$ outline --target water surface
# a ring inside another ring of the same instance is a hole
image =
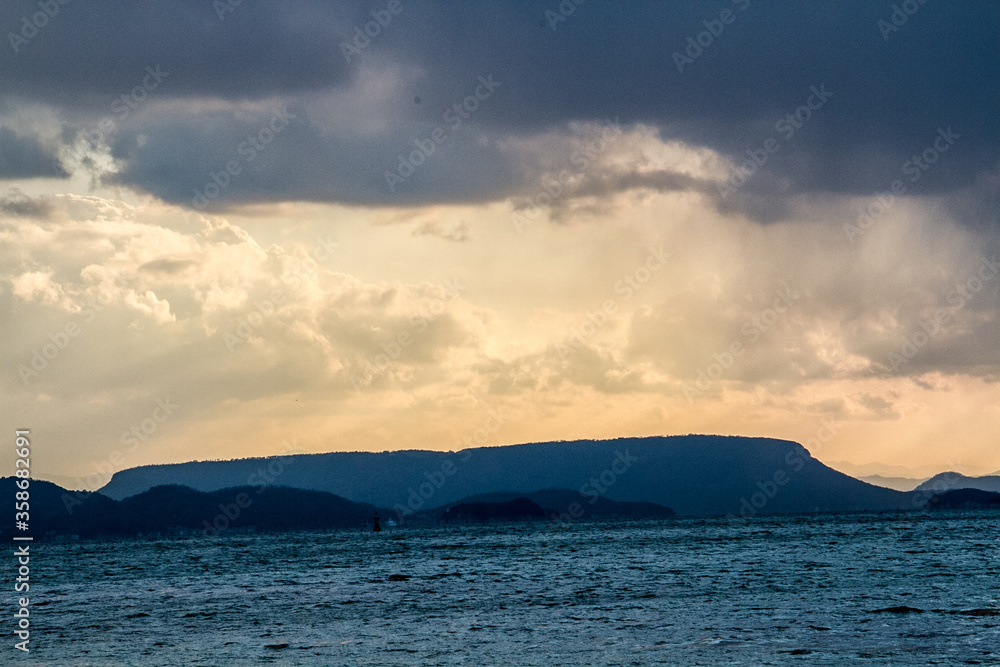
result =
[[[1000,615],[997,562],[998,511],[794,516],[731,521],[722,518],[577,524],[563,529],[553,523],[387,530],[381,533],[343,531],[33,545],[31,665],[419,665],[858,664],[1000,663]],[[873,612],[894,606],[916,609],[907,613]]]

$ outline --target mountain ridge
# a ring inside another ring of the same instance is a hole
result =
[[[949,471],[938,474],[916,487],[916,491],[929,492],[941,492],[960,489],[974,489],[992,492],[1000,492],[1000,475],[969,476],[956,472]]]
[[[31,507],[30,527],[33,535],[77,535],[83,537],[127,537],[152,533],[195,534],[218,534],[234,528],[250,528],[275,531],[363,527],[369,525],[377,511],[388,516],[388,509],[351,501],[329,493],[278,486],[258,487],[232,487],[210,492],[202,492],[183,485],[159,485],[119,501],[97,493],[78,493],[42,480],[31,480],[28,489]],[[0,490],[15,492],[17,477],[0,478]],[[7,527],[0,527],[0,537],[11,530]]]
[[[277,457],[145,466],[117,472],[100,492],[117,500],[157,485],[175,483],[206,492],[229,486],[273,484],[332,493],[350,500],[388,508],[402,516],[478,494],[497,492],[523,493],[548,488],[576,489],[584,500],[598,495],[616,501],[650,502],[672,508],[680,515],[730,514],[748,516],[760,513],[910,509],[914,503],[906,493],[871,485],[839,472],[814,459],[802,445],[786,440],[732,436],[690,435],[531,443],[467,449],[454,452],[407,450],[388,452],[337,452],[318,454],[293,454]]]

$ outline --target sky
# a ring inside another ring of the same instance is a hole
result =
[[[116,470],[147,464],[309,452],[460,448],[552,440],[702,433],[776,437],[800,441],[820,460],[925,474],[944,469],[980,475],[1000,470],[1000,122],[1000,4],[993,2],[605,2],[590,0],[500,2],[134,1],[5,1],[0,9],[0,403],[5,430],[31,429],[33,475],[97,488]],[[0,462],[13,471],[13,446]]]

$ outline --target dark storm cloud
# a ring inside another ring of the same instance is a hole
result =
[[[524,173],[514,159],[479,141],[563,128],[570,121],[615,119],[626,126],[637,122],[659,127],[662,137],[710,147],[742,163],[771,139],[778,147],[727,206],[764,221],[783,217],[777,198],[802,192],[876,193],[912,176],[910,158],[933,146],[939,128],[949,128],[960,137],[910,184],[913,193],[930,195],[969,187],[984,170],[995,168],[1000,150],[1000,3],[803,3],[758,1],[584,3],[558,21],[559,2],[479,3],[407,2],[347,62],[342,45],[387,5],[307,2],[242,3],[220,19],[208,1],[166,2],[67,4],[30,42],[2,50],[3,84],[9,95],[64,107],[88,105],[105,110],[112,97],[132,89],[145,66],[159,65],[172,74],[163,98],[288,99],[294,104],[311,95],[351,88],[361,67],[396,64],[422,73],[392,92],[392,121],[376,132],[319,133],[307,120],[290,130],[258,166],[234,181],[219,203],[292,198],[380,205],[500,199],[520,191],[535,174]],[[172,201],[189,202],[203,172],[224,163],[249,122],[228,110],[214,118],[177,111],[172,119],[157,114],[120,130],[114,152],[125,164],[119,179]],[[383,174],[440,120],[441,111],[469,94],[478,77],[491,74],[504,83],[457,135],[394,193],[387,189]],[[0,8],[0,25],[15,30],[37,4],[17,1]],[[356,114],[384,114],[385,99]],[[818,105],[815,90],[830,91]]]
[[[414,140],[429,141],[430,127],[416,122],[387,130],[383,135],[360,137],[349,134],[322,136],[310,125],[301,107],[290,106],[286,114],[281,108],[236,118],[223,114],[209,114],[192,125],[190,116],[121,133],[112,147],[112,154],[126,165],[114,178],[116,182],[139,186],[168,201],[210,210],[233,205],[278,200],[331,201],[363,205],[375,203],[408,205],[431,204],[441,201],[476,202],[489,200],[521,179],[495,148],[480,146],[464,128],[455,133],[393,190],[384,177],[385,170],[396,170],[400,154],[408,155],[415,150]],[[277,115],[287,115],[288,124],[272,136],[271,121]]]
[[[38,2],[22,0],[0,4],[0,26],[5,34],[0,63],[5,73],[1,80],[7,95],[65,105],[92,105],[105,109],[111,97],[126,93],[140,83],[146,66],[159,66],[171,74],[171,94],[177,96],[252,99],[341,85],[350,74],[337,46],[337,35],[347,31],[359,9],[351,10],[344,4],[310,2],[280,3],[246,1],[219,17],[211,2],[192,0],[117,2],[110,0],[92,0],[56,5],[60,8],[27,41],[16,38],[33,34],[23,22],[40,11]]]
[[[5,127],[0,127],[0,180],[7,179],[21,179],[43,177],[64,177],[69,175],[59,165],[56,154],[45,147],[34,137],[20,135]]]

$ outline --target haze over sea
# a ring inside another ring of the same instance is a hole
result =
[[[39,584],[33,583],[34,665],[460,665],[805,664],[994,664],[1000,660],[1000,610],[996,545],[1000,512],[935,512],[775,516],[750,519],[690,518],[677,520],[579,523],[561,528],[553,522],[367,530],[47,544],[40,548]]]

